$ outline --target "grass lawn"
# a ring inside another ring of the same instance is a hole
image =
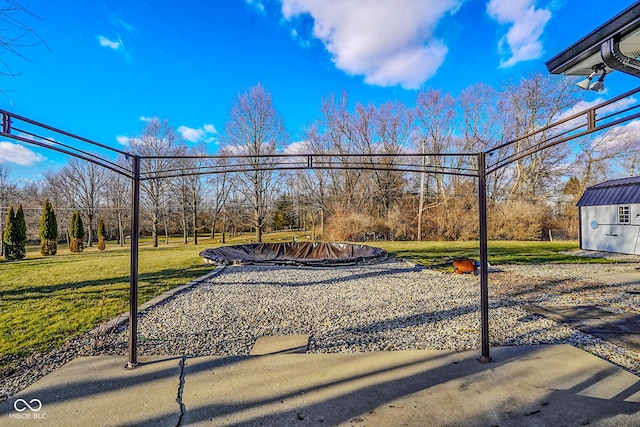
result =
[[[29,247],[25,260],[10,262],[0,261],[0,367],[9,363],[10,356],[23,356],[59,346],[68,338],[90,330],[100,323],[128,310],[129,272],[129,249],[111,243],[104,253],[90,247],[80,254],[72,254],[65,248],[61,248],[55,257],[41,257],[38,247]],[[139,304],[171,288],[185,283],[210,271],[212,266],[203,263],[198,255],[201,250],[219,245],[219,239],[200,238],[200,245],[178,243],[179,238],[173,238],[174,243],[153,248],[148,240],[141,240],[139,258]],[[489,242],[489,261],[494,264],[505,263],[587,262],[599,261],[558,254],[559,251],[578,248],[577,243],[521,242]],[[371,244],[388,250],[393,257],[410,259],[425,265],[438,265],[453,257],[478,257],[478,242],[376,242]],[[291,241],[293,233],[273,233],[264,236],[266,241]],[[228,244],[246,243],[252,240],[251,234],[228,240]]]
[[[547,242],[543,241],[537,242],[528,241],[524,242],[518,241],[489,241],[488,246],[488,260],[490,264],[521,264],[544,263],[578,263],[613,262],[609,260],[566,255],[559,252],[568,251],[579,248],[578,242]],[[468,241],[466,242],[375,242],[369,244],[385,249],[393,256],[400,259],[404,258],[428,266],[438,265],[446,262],[452,258],[461,257],[469,257],[479,260],[479,241]]]

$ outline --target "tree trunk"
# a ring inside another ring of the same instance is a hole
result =
[[[211,222],[211,229],[210,238],[213,239],[215,238],[215,228],[217,220],[215,217],[214,218]]]
[[[122,212],[118,211],[118,236],[119,244],[122,248],[125,244],[125,239],[123,223],[122,216]]]
[[[187,244],[188,242],[188,233],[186,217],[184,215],[183,218],[182,222],[183,226],[183,244]]]
[[[92,247],[93,239],[93,232],[92,228],[93,220],[93,215],[88,215],[89,224],[88,225],[88,247]]]
[[[154,206],[153,218],[152,223],[152,234],[153,246],[154,248],[158,247],[158,234],[159,216],[157,208],[157,206]]]
[[[198,239],[197,216],[197,195],[195,189],[196,188],[193,188],[192,197],[192,226],[194,238],[194,245],[198,245]]]
[[[260,226],[256,226],[256,232],[255,237],[256,235],[256,240],[258,243],[262,243],[262,227]]]

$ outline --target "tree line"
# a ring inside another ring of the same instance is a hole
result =
[[[478,239],[478,204],[475,178],[433,173],[446,168],[463,170],[477,168],[475,156],[451,156],[455,153],[476,153],[520,137],[560,119],[578,103],[573,81],[535,74],[517,81],[507,82],[496,88],[481,83],[470,87],[455,96],[428,88],[417,93],[414,106],[398,102],[352,105],[346,92],[321,99],[319,118],[307,126],[294,144],[268,89],[259,84],[238,95],[231,108],[215,154],[210,152],[207,145],[188,145],[166,119],[154,118],[147,121],[140,134],[130,139],[128,151],[141,156],[155,156],[141,164],[141,232],[151,236],[155,247],[178,233],[185,244],[205,234],[223,241],[230,234],[252,232],[260,242],[263,231],[273,229],[301,229],[309,239],[342,240],[396,239],[415,240],[465,240]],[[569,238],[577,238],[577,211],[574,203],[587,186],[614,175],[635,175],[638,167],[636,135],[631,125],[580,138],[575,145],[561,144],[523,158],[488,176],[489,239],[547,239],[550,230],[561,230]],[[82,241],[91,247],[99,238],[96,233],[101,218],[105,236],[123,246],[129,233],[131,182],[126,178],[90,163],[71,158],[63,168],[47,171],[39,182],[13,183],[8,169],[0,164],[0,218],[5,218],[10,205],[22,205],[28,229],[35,230],[43,200],[48,198],[60,216],[69,217],[76,211],[85,224]],[[337,168],[276,171],[266,156],[278,153],[335,154]],[[393,155],[405,153],[429,153],[429,173],[408,173],[389,170],[401,160]],[[354,152],[372,156],[384,153],[388,168],[349,169]],[[535,138],[522,139],[517,145],[496,150],[495,158],[506,158],[515,151],[533,147],[550,134],[546,132]],[[223,172],[206,175],[182,175],[178,172],[198,171],[205,167]],[[70,236],[72,226],[62,222],[58,225],[60,237]],[[236,157],[199,157],[213,154],[227,155]],[[175,171],[170,179],[162,171]],[[125,166],[127,158],[115,159]],[[37,240],[35,231],[27,238]],[[227,172],[235,167],[243,172]]]

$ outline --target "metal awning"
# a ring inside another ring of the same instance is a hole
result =
[[[607,67],[607,71],[619,70],[632,75],[640,76],[640,69],[635,69],[633,62],[640,56],[640,1],[632,5],[575,43],[546,62],[547,70],[553,74],[576,75],[589,75],[598,64],[603,64]]]

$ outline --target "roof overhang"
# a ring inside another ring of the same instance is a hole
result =
[[[547,69],[553,74],[576,75],[576,76],[589,75],[598,67],[604,65],[607,72],[617,70],[640,77],[640,61],[636,61],[640,54],[640,2],[637,2],[586,36],[546,62]]]

